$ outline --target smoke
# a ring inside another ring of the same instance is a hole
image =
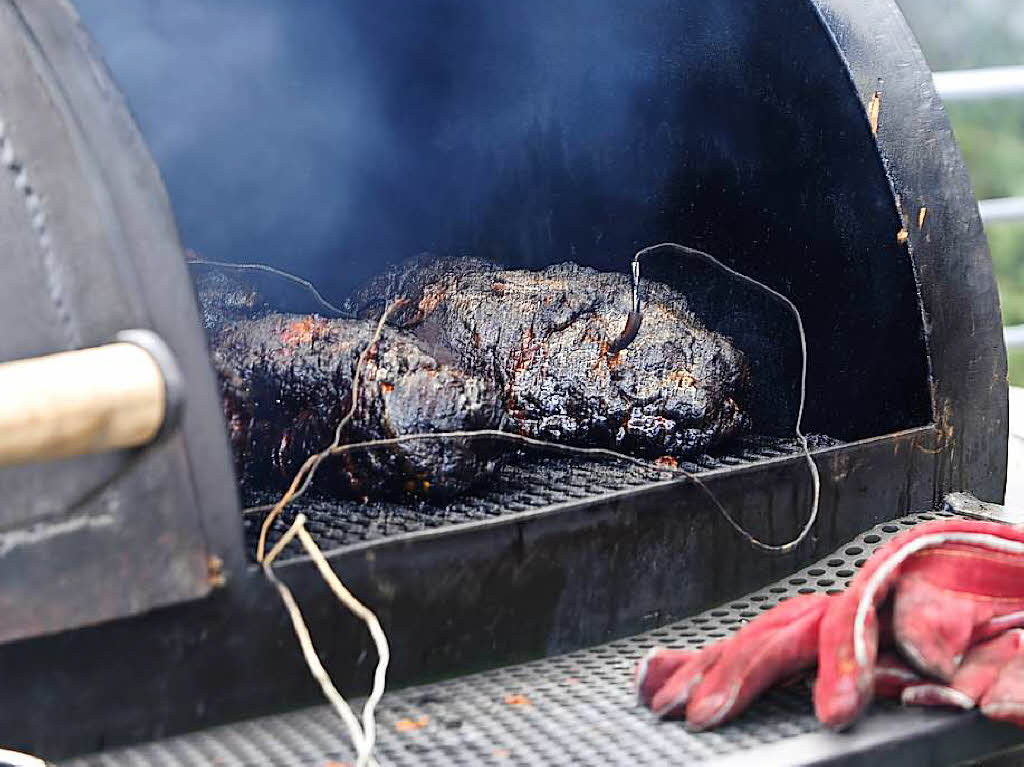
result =
[[[612,233],[588,218],[606,215],[607,202],[597,198],[602,165],[619,164],[615,196],[649,196],[651,177],[636,177],[633,163],[608,151],[637,109],[638,94],[653,72],[649,24],[579,24],[581,18],[614,18],[628,11],[612,0],[525,0],[516,3],[404,0],[349,4],[332,0],[149,0],[77,0],[78,9],[122,88],[163,173],[185,243],[209,259],[264,262],[299,272],[337,297],[386,263],[423,251],[467,251],[528,265],[572,258]],[[615,255],[623,268],[631,255],[630,243]]]
[[[337,250],[355,190],[343,181],[366,155],[380,154],[379,133],[366,120],[372,114],[371,95],[359,82],[357,49],[341,24],[331,24],[331,3],[304,2],[304,14],[289,2],[247,2],[243,0],[156,0],[126,3],[109,0],[79,0],[78,8],[126,96],[166,180],[185,243],[208,257],[232,260],[262,260],[306,270],[325,254]],[[312,6],[320,6],[328,18],[319,26]],[[333,74],[345,71],[340,82]]]
[[[796,0],[225,0],[77,0],[162,169],[185,243],[212,260],[267,263],[309,278],[334,304],[383,267],[423,251],[470,254],[520,268],[568,261],[626,272],[633,252],[667,240],[699,248],[788,295],[808,319],[809,386],[808,429],[853,438],[926,422],[930,409],[921,321],[911,263],[893,235],[901,225],[887,178],[841,55],[821,26],[813,3]],[[782,382],[780,398],[795,403],[799,348],[780,340],[751,300],[687,263],[669,272],[696,304],[706,295],[706,323],[733,335],[751,357],[765,360],[757,380]],[[765,396],[767,418],[793,411]],[[850,46],[864,52],[889,43],[873,38]],[[898,104],[888,104],[890,125],[902,125]]]

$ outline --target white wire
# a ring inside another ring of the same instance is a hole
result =
[[[323,460],[330,454],[331,449],[339,445],[344,427],[354,415],[358,405],[361,374],[370,355],[381,339],[386,322],[392,312],[404,304],[404,299],[399,299],[388,306],[378,321],[372,338],[359,355],[354,369],[350,394],[350,408],[336,426],[334,438],[328,447],[310,456],[300,468],[288,489],[279,501],[268,506],[271,512],[263,521],[257,546],[257,561],[261,561],[272,522],[283,510],[287,504],[305,493]],[[305,471],[305,476],[300,486],[296,490],[295,483]]]
[[[812,481],[812,497],[810,510],[806,523],[795,538],[784,544],[770,544],[760,541],[739,524],[703,483],[695,479],[731,526],[752,545],[763,550],[781,553],[789,552],[801,543],[813,528],[818,515],[820,496],[820,476],[802,429],[802,421],[805,405],[808,355],[806,337],[800,312],[789,298],[769,286],[726,265],[707,253],[674,243],[661,243],[640,250],[634,257],[634,303],[639,305],[639,292],[638,288],[639,270],[637,266],[642,258],[665,252],[697,257],[711,263],[736,278],[760,288],[778,300],[792,313],[797,325],[801,350],[800,395],[795,424],[795,433],[807,462]]]
[[[634,256],[632,269],[634,278],[633,303],[639,305],[639,264],[641,259],[662,252],[696,256],[711,263],[736,278],[760,288],[783,304],[795,319],[801,350],[800,394],[794,430],[809,469],[812,482],[812,496],[808,518],[795,538],[783,544],[769,544],[758,539],[740,525],[698,476],[681,468],[664,467],[606,448],[586,448],[562,444],[493,429],[409,434],[391,438],[372,440],[341,445],[337,444],[340,428],[336,434],[335,442],[319,454],[320,458],[358,450],[394,446],[409,442],[434,439],[455,438],[466,439],[495,438],[577,454],[607,457],[652,469],[687,477],[698,485],[733,529],[756,548],[776,553],[788,553],[804,541],[816,522],[820,501],[820,477],[806,438],[802,431],[802,421],[806,399],[807,362],[808,358],[805,331],[799,311],[789,298],[769,286],[722,263],[707,253],[673,243],[663,243],[642,249]],[[289,502],[302,495],[309,488],[319,460],[305,478],[300,488],[289,498]],[[278,503],[247,508],[246,513],[262,512],[282,505]],[[382,326],[392,305],[381,319],[378,329]]]
[[[273,274],[283,278],[308,290],[320,305],[345,318],[351,318],[352,314],[339,308],[327,300],[310,281],[279,268],[260,263],[238,263],[208,260],[204,258],[198,257],[188,261],[192,263],[213,266],[230,270],[245,271],[258,271]]]
[[[375,710],[385,691],[387,670],[390,660],[390,651],[388,641],[375,613],[360,602],[344,585],[334,572],[319,548],[304,526],[300,525],[298,529],[298,536],[304,547],[314,561],[322,576],[334,593],[343,604],[366,624],[376,647],[378,658],[371,692],[364,704],[362,714],[362,725],[364,737],[365,749],[358,761],[358,767],[364,767],[372,754],[376,739]]]
[[[357,767],[371,767],[376,765],[373,755],[376,739],[375,709],[385,691],[387,670],[390,660],[390,650],[386,636],[375,614],[358,600],[342,583],[305,527],[305,515],[299,514],[290,528],[277,542],[262,562],[264,573],[277,589],[288,612],[309,670],[345,726],[357,752]],[[361,726],[351,708],[332,682],[315,649],[307,626],[297,603],[288,587],[277,578],[271,566],[274,560],[296,535],[316,565],[321,576],[342,604],[366,624],[376,647],[378,658],[372,690],[363,707]]]
[[[290,616],[305,659],[311,673],[345,725],[356,748],[358,767],[376,764],[372,757],[376,736],[375,709],[384,693],[390,654],[387,639],[375,614],[353,596],[338,578],[315,542],[304,527],[306,517],[300,513],[291,526],[262,560],[264,573],[277,589]],[[361,726],[347,702],[331,681],[316,651],[300,609],[288,587],[277,578],[270,565],[296,535],[315,563],[320,573],[341,603],[365,622],[377,648],[378,660],[372,691],[363,708]],[[352,415],[355,403],[353,391],[353,407],[336,430],[334,442],[318,455],[322,457],[360,449],[398,445],[406,442],[444,438],[476,439],[485,437],[503,439],[531,445],[577,453],[609,457],[645,467],[684,475],[698,484],[733,528],[755,547],[774,552],[789,552],[804,540],[816,521],[820,495],[820,477],[801,427],[806,398],[807,348],[805,332],[799,311],[789,298],[768,286],[727,266],[708,254],[673,243],[664,243],[639,250],[633,261],[634,290],[633,295],[634,310],[639,304],[640,259],[664,250],[700,257],[737,278],[761,288],[786,306],[796,320],[802,355],[799,402],[794,430],[810,468],[813,490],[811,509],[808,519],[796,538],[784,544],[768,544],[759,540],[739,525],[704,483],[695,475],[682,469],[669,469],[605,448],[581,448],[496,430],[459,431],[415,434],[343,445],[339,444],[341,427]],[[259,269],[283,276],[307,287],[320,300],[334,310],[339,311],[323,299],[311,283],[272,267],[256,264],[229,264],[220,262],[198,261],[203,263],[242,269]],[[858,628],[863,629],[863,599],[855,623],[855,644],[858,660],[866,655]],[[282,507],[307,488],[316,469],[314,465],[299,491],[286,499]],[[387,310],[379,322],[374,340],[367,348],[374,346],[388,315]]]

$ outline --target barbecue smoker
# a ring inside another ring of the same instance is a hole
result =
[[[674,0],[477,3],[458,0],[267,4],[289,20],[250,82],[188,58],[195,28],[160,24],[167,7],[140,2],[122,12],[160,32],[165,47],[125,52],[94,2],[79,3],[98,49],[68,3],[9,0],[0,5],[0,114],[3,124],[1,360],[17,360],[112,343],[123,330],[148,329],[166,345],[180,377],[160,394],[182,398],[181,415],[151,444],[0,469],[5,501],[0,539],[1,743],[55,757],[79,754],[320,702],[278,597],[252,559],[260,516],[242,513],[223,414],[191,281],[203,265],[187,265],[171,204],[188,244],[210,260],[264,263],[310,277],[333,303],[387,267],[421,252],[483,256],[509,269],[536,269],[566,261],[624,275],[636,250],[666,240],[697,247],[789,296],[802,314],[809,349],[805,433],[825,436],[812,444],[821,479],[820,516],[809,538],[784,556],[755,551],[735,533],[694,482],[658,469],[541,451],[517,453],[487,487],[438,503],[339,500],[314,493],[287,510],[274,536],[301,510],[337,573],[379,616],[391,639],[390,689],[586,647],[667,624],[804,567],[872,525],[938,506],[950,490],[1001,502],[1006,467],[1007,385],[996,285],[971,187],[921,53],[892,0],[800,0],[708,3]],[[801,358],[790,320],[770,300],[698,263],[651,262],[650,275],[686,291],[708,326],[731,338],[751,360],[753,430],[743,439],[681,462],[758,538],[779,543],[794,537],[808,514],[812,484],[792,438]],[[375,655],[363,628],[340,610],[309,559],[289,549],[277,568],[300,602],[326,667],[347,693],[367,690]],[[211,83],[256,103],[267,122],[232,124],[230,107],[203,109]],[[303,74],[288,92],[260,85],[295,60]],[[236,30],[268,19],[229,2]],[[321,57],[310,40],[329,29],[336,46]],[[261,143],[263,168],[250,168],[250,143]],[[291,188],[297,172],[317,188]],[[290,219],[298,194],[306,213]],[[342,100],[355,111],[335,121]]]

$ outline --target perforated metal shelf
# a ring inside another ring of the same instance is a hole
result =
[[[285,533],[299,511],[307,516],[307,527],[322,549],[331,550],[348,544],[379,539],[393,535],[536,510],[559,504],[593,498],[615,491],[626,490],[673,479],[675,475],[652,464],[648,467],[616,462],[546,454],[532,450],[512,455],[484,491],[463,495],[445,504],[382,502],[365,502],[319,497],[312,492],[290,504],[275,523],[271,539]],[[796,439],[747,436],[727,454],[698,456],[679,463],[679,467],[693,474],[787,457],[800,451]],[[254,555],[263,513],[249,513],[244,516],[247,550]],[[840,441],[821,435],[811,435],[807,439],[812,450],[837,445]],[[276,502],[281,494],[260,493],[246,499],[249,506]],[[302,554],[297,543],[285,550],[284,558]]]
[[[870,529],[828,557],[795,574],[732,602],[658,629],[577,652],[388,694],[378,712],[378,758],[381,765],[548,765],[579,764],[632,766],[694,763],[780,765],[865,763],[869,757],[882,765],[948,763],[991,753],[1024,740],[1024,731],[993,725],[972,714],[900,708],[890,703],[875,703],[871,714],[850,733],[823,733],[813,716],[807,683],[771,691],[736,721],[711,732],[689,733],[680,722],[660,722],[635,703],[631,678],[636,661],[650,646],[698,646],[725,636],[780,601],[800,593],[840,591],[868,557],[884,540],[923,521],[957,515],[947,511],[908,516]],[[181,766],[256,767],[339,767],[353,760],[340,723],[326,705],[282,715],[267,717],[68,762],[67,767]]]

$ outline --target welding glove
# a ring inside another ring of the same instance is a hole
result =
[[[779,680],[818,663],[814,705],[820,722],[836,729],[849,725],[868,704],[877,686],[881,695],[898,693],[922,680],[892,655],[876,663],[880,639],[891,639],[918,671],[951,682],[969,646],[1024,621],[1024,533],[999,523],[952,520],[923,524],[889,542],[868,560],[847,591],[837,596],[811,595],[790,599],[751,622],[733,636],[695,652],[654,649],[638,666],[637,683],[640,699],[662,717],[685,715],[692,729],[710,728],[740,713],[757,694]],[[893,593],[891,616],[876,610]]]
[[[983,713],[993,718],[1022,722],[1024,718],[1024,630],[1012,629],[992,639],[978,643],[970,649],[947,685],[935,681],[924,679],[905,685],[898,695],[905,704],[941,706],[969,709],[979,705]]]
[[[874,669],[879,646],[878,608],[892,592],[891,634],[894,645],[917,672],[946,681],[951,680],[970,646],[1024,622],[1024,532],[1004,524],[969,520],[944,520],[923,524],[897,537],[878,550],[865,564],[846,591],[832,599],[821,621],[818,642],[818,674],[814,691],[815,712],[822,724],[838,730],[851,724],[869,703],[875,687]]]
[[[880,656],[875,672],[875,692],[876,696],[899,699],[904,704],[966,709],[977,707],[988,718],[1024,726],[1024,629],[1010,629],[992,639],[980,642],[969,649],[948,684],[920,676],[898,656],[887,654]]]
[[[637,670],[636,680],[639,699],[661,717],[685,716],[692,729],[706,729],[725,721],[741,711],[759,694],[774,683],[813,665],[817,658],[819,625],[830,598],[823,594],[810,594],[789,599],[742,627],[735,635],[694,652],[653,648],[641,662]]]
[[[873,692],[876,697],[901,700],[903,691],[910,687],[926,684],[928,680],[913,669],[896,653],[889,651],[884,651],[879,653],[873,673]]]

